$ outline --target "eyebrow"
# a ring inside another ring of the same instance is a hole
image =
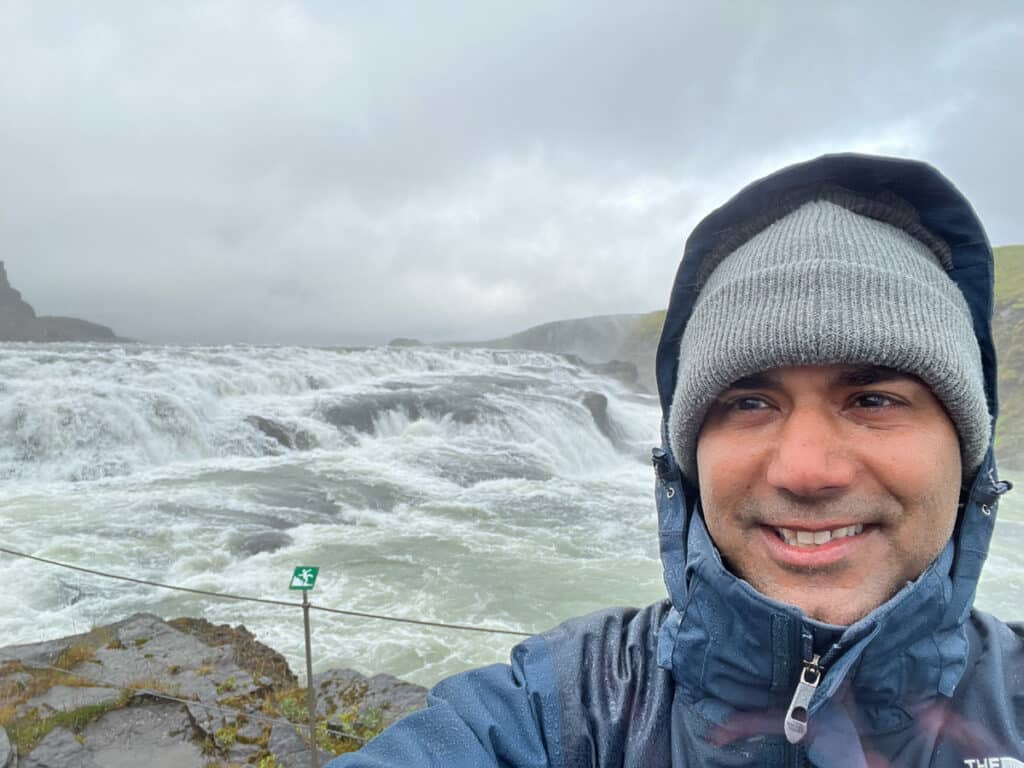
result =
[[[918,381],[917,377],[886,366],[872,365],[868,364],[845,367],[839,371],[833,380],[834,384],[852,387],[869,386],[875,384],[901,380],[911,380]],[[752,390],[775,389],[781,388],[781,381],[770,372],[760,372],[739,379],[733,382],[727,389],[732,390]]]
[[[778,379],[765,372],[753,374],[749,376],[743,377],[733,382],[727,389],[732,390],[741,390],[772,389],[779,388],[781,384]]]
[[[869,365],[860,365],[844,369],[836,378],[836,383],[847,386],[867,386],[875,384],[903,380],[909,380],[918,381],[917,377],[885,366]]]

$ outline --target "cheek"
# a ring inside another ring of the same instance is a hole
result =
[[[963,469],[958,439],[954,431],[943,441],[944,450],[937,450],[934,457],[933,496],[932,503],[937,511],[935,518],[935,525],[939,540],[937,550],[941,548],[952,533],[955,524],[960,495]]]
[[[716,439],[715,435],[701,433],[698,438],[696,456],[700,497],[706,517],[712,516],[720,501],[719,496],[728,493],[729,480],[735,477],[735,472],[730,471],[727,454],[721,440]]]
[[[918,497],[927,496],[933,499],[937,495],[958,497],[962,473],[962,466],[958,436],[951,422],[944,416],[935,418],[927,427],[899,433],[879,432],[860,454],[861,461],[882,476],[893,491],[902,496]]]
[[[701,433],[697,444],[696,459],[701,496],[706,508],[710,499],[721,501],[748,493],[755,484],[758,473],[763,462],[764,446],[751,441],[738,439],[712,431],[708,434]]]
[[[727,485],[730,474],[721,454],[720,447],[714,436],[701,433],[698,438],[696,456],[699,494],[706,524],[713,539],[717,539],[716,531],[722,503],[720,496],[727,491]]]
[[[754,453],[741,441],[731,439],[727,440],[716,434],[702,434],[698,441],[696,457],[698,470],[700,498],[705,520],[712,537],[721,548],[734,531],[736,520],[741,516],[740,511],[750,501],[759,463]]]
[[[876,456],[876,464],[891,494],[900,500],[907,516],[901,548],[921,568],[927,565],[945,545],[952,533],[955,523],[961,486],[962,466],[958,438],[951,426],[931,430],[904,445],[888,446],[892,450],[880,451]]]

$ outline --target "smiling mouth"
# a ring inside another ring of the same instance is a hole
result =
[[[856,524],[834,529],[817,531],[799,530],[776,527],[772,529],[780,539],[788,545],[803,548],[814,548],[836,540],[861,534],[864,530],[864,524]]]

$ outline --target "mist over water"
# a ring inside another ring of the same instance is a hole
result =
[[[311,348],[6,345],[0,347],[0,538],[7,547],[74,564],[200,589],[299,601],[286,587],[295,565],[319,565],[322,573],[311,598],[315,605],[536,632],[572,616],[610,605],[642,605],[663,597],[649,454],[658,437],[658,402],[562,357],[534,352],[428,348],[317,349]],[[111,581],[0,555],[0,645],[56,637],[145,610],[167,617],[189,615],[246,626],[302,669],[302,612],[288,608],[215,600]],[[466,667],[505,660],[516,639],[313,613],[315,667],[349,666],[370,672],[387,671],[426,684]],[[1018,599],[1024,588],[1024,507],[1011,492],[1004,501],[978,604],[1006,618],[1022,618]]]

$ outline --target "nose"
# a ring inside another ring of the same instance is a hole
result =
[[[856,468],[835,418],[824,406],[795,407],[782,422],[767,470],[767,481],[773,486],[794,496],[812,499],[837,495],[852,483]]]

